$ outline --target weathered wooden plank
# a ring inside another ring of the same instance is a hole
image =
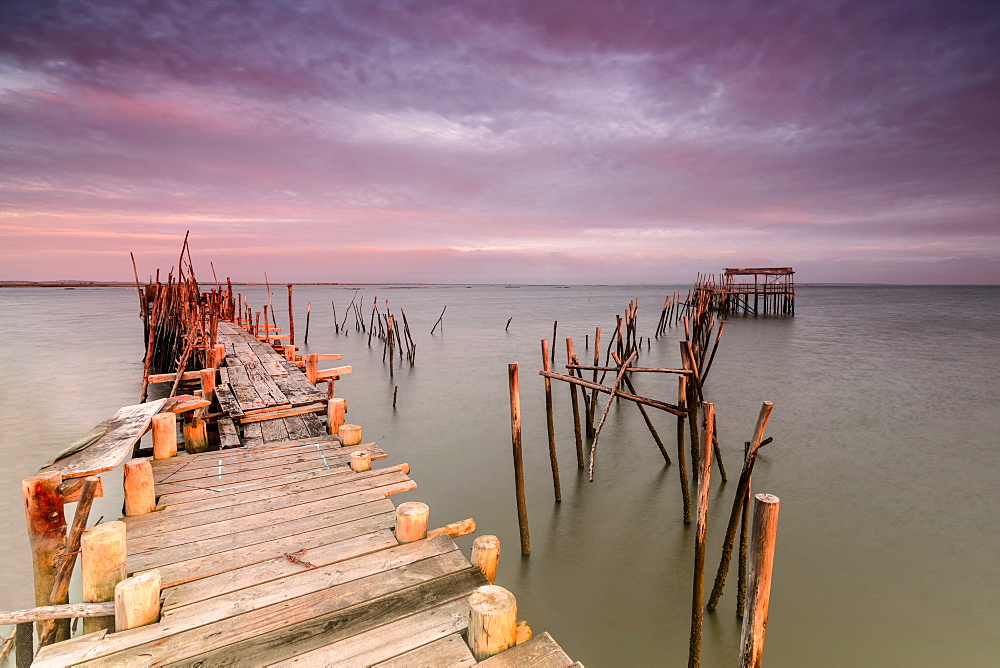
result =
[[[257,469],[264,470],[274,467],[302,462],[323,462],[325,457],[343,454],[338,447],[327,443],[301,446],[293,449],[284,449],[261,453],[259,458],[245,457],[223,457],[221,452],[216,451],[217,457],[211,458],[202,458],[189,465],[170,470],[159,467],[154,469],[154,479],[157,485],[185,480],[215,477],[221,470],[228,474],[249,471]]]
[[[324,448],[331,447],[336,450],[340,448],[339,442],[332,436],[325,435],[312,438],[273,444],[266,448],[259,448],[255,449],[241,448],[222,452],[216,451],[188,454],[184,456],[161,460],[157,460],[151,463],[158,477],[165,471],[171,471],[183,468],[210,468],[216,464],[218,459],[222,459],[228,462],[234,462],[241,459],[247,461],[254,461],[273,456],[283,456],[282,451],[290,451],[300,447],[314,446],[320,443]]]
[[[217,420],[218,431],[220,443],[220,447],[224,449],[237,448],[241,446],[238,430],[232,418],[224,417]]]
[[[271,581],[301,572],[305,569],[325,566],[374,552],[399,545],[390,529],[384,529],[379,531],[351,537],[345,540],[322,545],[312,548],[301,548],[293,553],[289,552],[276,557],[166,589],[163,607],[164,612],[197,602]]]
[[[259,447],[263,447],[264,445],[263,437],[260,423],[253,423],[246,426],[243,430],[243,435],[242,442],[244,448]]]
[[[310,531],[322,527],[328,527],[390,511],[395,512],[395,508],[391,501],[384,499],[377,501],[348,507],[312,516],[300,518],[298,521],[264,526],[249,530],[220,537],[208,537],[193,545],[187,544],[170,548],[127,555],[127,570],[132,573],[207,555],[214,554],[267,541]]]
[[[269,524],[295,524],[297,519],[304,515],[321,514],[383,499],[385,495],[375,490],[370,490],[329,498],[323,498],[288,507],[282,507],[264,511],[251,515],[219,520],[206,524],[166,530],[161,534],[155,532],[135,537],[128,535],[127,554],[132,555],[171,549],[181,545],[200,542],[207,537],[215,539],[231,534],[249,531]]]
[[[269,406],[289,404],[289,403],[280,389],[263,368],[259,365],[245,367],[248,377],[259,395],[265,402]]]
[[[159,565],[162,586],[167,587],[197,580],[291,553],[349,539],[361,535],[391,528],[395,521],[395,510],[343,522],[339,523],[306,530],[296,534],[267,539],[262,542],[236,547],[232,549],[193,557]]]
[[[350,634],[352,625],[369,623],[374,616],[399,613],[427,598],[423,591],[415,600],[413,592],[422,590],[421,584],[439,582],[433,596],[440,597],[464,584],[474,587],[475,574],[485,579],[476,569],[471,568],[451,541],[439,542],[435,539],[404,545],[319,568],[305,570],[297,574],[195,603],[164,613],[158,624],[106,636],[99,649],[90,651],[96,660],[92,665],[118,665],[122,652],[151,654],[154,661],[187,664],[196,659],[204,665],[228,665],[242,653],[235,650],[234,643],[245,644],[243,660],[253,654],[253,665],[263,665],[273,659],[265,653],[273,632],[280,638],[295,628],[295,644],[283,650],[294,652],[301,648],[311,649],[309,638],[328,641],[330,634]]]
[[[369,666],[433,641],[458,633],[467,628],[469,616],[468,597],[474,588],[463,591],[456,588],[454,597],[443,597],[448,602],[415,610],[413,614],[401,617],[384,624],[308,652],[300,652],[270,666]]]
[[[221,411],[231,418],[239,418],[243,416],[244,412],[232,388],[228,382],[221,382],[216,387],[216,395]]]
[[[166,400],[162,399],[146,403],[124,407],[117,411],[104,435],[88,447],[61,459],[40,471],[40,473],[58,471],[64,479],[89,476],[112,469],[129,456],[134,446],[149,427],[153,415],[160,411]]]
[[[247,367],[243,365],[231,365],[227,367],[229,371],[229,384],[238,400],[240,407],[245,413],[249,410],[259,409],[267,407],[268,403],[260,396],[251,381],[247,371]]]
[[[156,485],[155,491],[158,495],[197,489],[212,489],[220,491],[242,483],[250,483],[256,480],[315,470],[332,468],[334,463],[341,464],[349,463],[347,459],[340,457],[338,462],[320,460],[316,461],[303,461],[248,471],[228,473],[224,470],[220,475],[205,477],[198,477],[186,480],[164,482]]]
[[[250,634],[246,628],[236,628],[232,620],[206,627],[199,645],[218,644],[231,638],[247,638],[168,664],[172,666],[212,665],[217,666],[277,665],[296,656],[308,656],[309,649],[318,650],[318,664],[311,655],[309,661],[298,665],[362,666],[368,664],[367,657],[380,658],[368,648],[378,643],[379,632],[387,630],[391,622],[429,608],[441,610],[438,618],[447,623],[446,629],[453,629],[467,623],[467,616],[460,612],[469,593],[486,581],[479,570],[470,568],[435,577],[442,566],[438,564],[445,557],[437,557],[372,576],[360,584],[379,597],[372,599],[364,592],[360,593],[361,600],[352,605],[332,606],[341,602],[309,596],[288,603],[297,605],[281,611],[297,620],[310,614],[309,619],[284,627],[272,617],[282,606],[247,615],[243,624],[265,629],[275,627],[259,635]],[[330,610],[316,616],[317,603]],[[313,607],[307,612],[299,611],[308,603]],[[427,638],[440,637],[439,633],[432,633]],[[448,603],[457,603],[454,607],[444,608]],[[399,586],[404,583],[411,586],[403,589]],[[344,595],[343,604],[351,599]],[[323,647],[334,651],[322,652]]]
[[[398,484],[415,484],[398,466],[356,473],[345,467],[337,467],[331,470],[284,480],[267,481],[259,485],[243,489],[240,493],[220,495],[178,503],[161,504],[156,512],[122,519],[130,526],[159,522],[161,517],[175,517],[243,504],[252,501],[284,496],[319,488],[329,488],[332,496],[341,488],[352,490]]]
[[[386,458],[385,453],[372,444],[360,444],[362,445],[342,448],[342,452],[333,456],[327,455],[328,462],[332,465],[330,470],[324,469],[317,471],[262,478],[251,485],[196,489],[187,489],[160,495],[158,501],[159,505],[165,506],[210,498],[219,498],[226,495],[242,493],[252,488],[260,488],[293,482],[338,471],[337,469],[349,464],[350,454],[355,451],[366,450],[370,452],[373,460]]]
[[[231,498],[244,500],[234,504],[175,516],[168,511],[149,513],[136,518],[153,518],[145,521],[131,521],[127,523],[129,541],[137,541],[147,538],[155,538],[174,531],[194,527],[203,527],[207,531],[215,531],[213,525],[218,522],[231,520],[241,517],[256,516],[260,513],[291,507],[299,508],[303,512],[310,510],[300,504],[365,492],[386,496],[415,489],[417,484],[398,471],[394,475],[350,481],[340,485],[318,487],[294,493],[270,494],[260,498],[252,494],[239,495]]]
[[[276,442],[286,441],[290,439],[287,429],[283,420],[273,420],[260,422],[263,439],[265,444]]]
[[[459,633],[453,633],[422,646],[381,662],[373,664],[371,668],[411,668],[415,666],[426,667],[439,667],[460,668],[464,666],[473,666],[476,662],[474,656],[463,638]]]
[[[285,409],[279,409],[242,416],[239,421],[243,424],[253,422],[297,416],[309,413],[313,413],[325,411],[326,407],[322,404],[311,403],[306,405]]]
[[[285,419],[285,425],[290,437],[307,437],[311,435],[326,434],[326,426],[320,419],[316,412],[309,413],[290,417]],[[322,411],[324,415],[327,407],[324,406]]]
[[[524,666],[531,666],[535,668],[565,668],[573,662],[552,637],[549,633],[545,632],[490,658],[476,664],[485,668],[520,668]]]

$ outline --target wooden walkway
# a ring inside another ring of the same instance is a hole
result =
[[[349,466],[351,452],[367,449],[375,460],[387,455],[374,443],[343,447],[313,412],[277,417],[283,413],[325,399],[293,363],[279,359],[272,349],[233,325],[222,334],[228,355],[217,393],[241,447],[153,461],[157,510],[127,519],[128,574],[158,568],[163,586],[160,622],[119,633],[101,631],[42,648],[33,666],[251,666],[274,665],[329,666],[468,666],[476,663],[463,636],[469,621],[468,595],[488,582],[446,534],[400,545],[394,536],[395,506],[386,496],[416,488],[404,465],[356,473]],[[567,666],[573,663],[548,634],[542,634],[480,663],[484,666]],[[241,422],[241,417],[268,415],[274,419]]]

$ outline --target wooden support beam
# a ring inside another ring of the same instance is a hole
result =
[[[473,517],[456,522],[431,530],[427,532],[426,538],[430,539],[440,535],[447,535],[453,539],[474,533],[476,529],[476,523]]]
[[[619,391],[615,391],[615,397],[628,400],[665,411],[680,416],[685,416],[688,414],[678,407],[667,403],[632,394]],[[577,377],[541,370],[538,374],[546,377],[571,383],[600,392],[610,394],[612,389],[595,382],[588,381]]]
[[[243,415],[238,418],[241,424],[245,424],[306,414],[324,412],[328,408],[321,403],[315,403],[304,406],[264,411],[247,415]]]
[[[9,625],[25,623],[78,618],[85,618],[102,617],[114,614],[114,602],[104,603],[82,603],[40,606],[27,609],[12,611],[0,611],[0,625]]]
[[[317,381],[346,374],[350,374],[353,370],[351,366],[345,366],[341,367],[337,367],[323,370],[318,370],[315,375]]]

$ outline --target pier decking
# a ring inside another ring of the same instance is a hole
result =
[[[396,507],[386,496],[416,488],[406,464],[357,472],[349,466],[352,452],[367,451],[375,461],[387,455],[374,442],[344,447],[316,413],[325,413],[327,394],[317,390],[293,360],[284,360],[268,345],[232,323],[218,322],[217,342],[225,345],[225,357],[214,389],[220,409],[218,432],[223,449],[152,461],[156,510],[127,518],[127,574],[159,570],[162,607],[159,622],[119,632],[100,631],[43,647],[32,665],[41,666],[210,666],[302,665],[307,666],[463,666],[477,664],[465,637],[470,621],[469,595],[490,581],[458,548],[447,531],[431,531],[428,538],[400,544],[395,535]],[[573,663],[548,634],[541,634],[481,662],[485,666],[567,666]]]

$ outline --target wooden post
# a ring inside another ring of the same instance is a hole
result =
[[[126,526],[124,522],[116,521],[100,524],[85,531],[81,539],[81,569],[83,601],[88,603],[114,601],[115,586],[126,577]],[[114,617],[96,617],[83,619],[83,630],[85,634],[104,629],[113,629]]]
[[[577,456],[578,468],[583,469],[585,466],[584,460],[582,430],[577,391],[577,386],[570,382],[571,401],[574,420],[574,434]],[[572,338],[566,338],[567,356],[567,363],[574,364],[578,363],[574,351]],[[571,369],[570,374],[574,373]]]
[[[551,382],[550,378],[544,377],[546,413],[550,464],[553,479],[554,497],[556,502],[561,502],[561,491],[555,439],[553,406]],[[541,340],[543,370],[550,371],[549,340]]]
[[[295,362],[296,345],[285,345],[283,350],[285,359],[286,361]]]
[[[160,460],[176,456],[177,452],[177,441],[176,414],[171,412],[156,414],[152,416],[153,447],[154,459]]]
[[[87,524],[94,497],[101,485],[101,479],[96,476],[88,476],[84,480],[68,537],[65,550],[59,562],[56,576],[49,599],[50,605],[56,605],[68,600],[68,592],[72,575],[79,551],[82,536]],[[40,625],[39,642],[39,648],[46,646],[54,641],[57,633],[57,624],[55,620],[48,620]]]
[[[16,668],[29,668],[34,658],[34,625],[30,622],[23,622],[16,625],[15,651],[16,653]]]
[[[470,616],[468,631],[469,643],[476,661],[482,661],[511,647],[516,644],[517,606],[515,597],[507,589],[494,585],[486,585],[480,587],[469,596]]]
[[[353,471],[358,472],[363,472],[371,469],[371,456],[369,451],[357,451],[350,454],[350,466]]]
[[[214,347],[215,352],[214,359],[215,362],[214,366],[219,367],[225,359],[226,355],[226,349],[225,344],[218,343]]]
[[[528,555],[530,551],[530,541],[524,489],[524,477],[522,456],[521,417],[518,367],[518,363],[508,363],[512,437],[516,497],[521,549],[522,555]]]
[[[742,623],[740,664],[741,668],[759,667],[762,663],[763,648],[768,616],[769,601],[778,513],[781,500],[776,496],[768,494],[759,494],[754,497],[752,532],[749,560],[749,588],[746,613]]]
[[[337,435],[341,426],[344,424],[345,416],[347,410],[345,398],[332,398],[328,400],[327,409],[327,421],[328,433],[332,435]]]
[[[421,502],[405,502],[396,508],[396,524],[394,532],[396,539],[401,543],[407,543],[426,538],[429,515],[429,506]]]
[[[712,457],[712,432],[714,421],[714,403],[704,403],[702,412],[704,421],[702,425],[699,463],[701,470],[698,479],[698,500],[695,545],[695,560],[692,605],[692,618],[689,648],[689,668],[697,668],[700,664],[704,599],[704,576],[705,548],[709,494],[710,473]]]
[[[362,428],[360,425],[350,424],[341,424],[338,430],[338,437],[342,446],[351,446],[360,444],[362,440]]]
[[[293,284],[287,284],[288,296],[289,331],[290,336],[289,341],[290,344],[294,345],[295,341],[294,313],[293,306]]]
[[[216,370],[213,368],[199,370],[202,395],[203,399],[210,402],[214,400],[216,380]]]
[[[154,484],[152,468],[148,458],[136,458],[124,463],[124,499],[125,515],[129,517],[148,513],[155,509],[156,504],[154,490]]]
[[[690,497],[686,456],[684,449],[685,416],[677,416],[677,452],[679,468],[679,472],[683,509],[683,522],[688,525],[691,521]],[[678,376],[678,407],[685,411],[686,401],[686,376]]]
[[[114,591],[115,613],[115,626],[117,631],[122,631],[157,622],[160,615],[160,586],[161,582],[159,570],[153,569],[125,579],[117,584]]]
[[[35,592],[35,604],[41,606],[48,605],[57,574],[58,560],[66,540],[66,524],[63,498],[57,490],[63,479],[59,472],[37,473],[23,480],[22,486],[29,539],[32,551]],[[69,621],[61,621],[57,627],[56,641],[69,639]],[[58,603],[68,603],[68,596]]]
[[[185,450],[190,454],[208,452],[208,447],[207,426],[205,422],[201,417],[204,409],[198,409],[185,416],[182,430],[185,444]]]
[[[307,380],[314,386],[317,384],[318,364],[318,354],[308,354],[304,356],[306,364],[305,372]]]
[[[500,541],[498,537],[494,535],[483,535],[476,538],[473,542],[471,560],[473,565],[481,570],[491,584],[495,584],[498,563],[501,547]]]

